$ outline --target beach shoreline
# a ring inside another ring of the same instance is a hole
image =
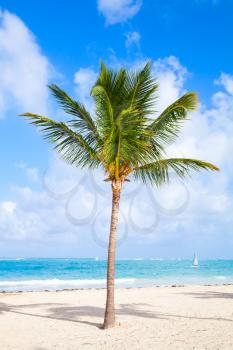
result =
[[[178,284],[158,285],[136,286],[120,287],[116,287],[116,290],[123,289],[129,290],[140,289],[162,288],[174,288],[195,287],[210,287],[233,286],[233,283],[215,283],[211,284]],[[0,291],[0,296],[1,294],[28,293],[41,293],[46,292],[51,293],[56,292],[71,292],[78,291],[99,290],[106,290],[106,287],[82,287],[78,288],[74,288],[54,289],[32,290],[18,290],[12,291],[4,290]]]
[[[104,288],[95,288],[72,290],[20,292],[0,293],[0,315],[1,339],[1,348],[5,350],[49,350],[54,348],[59,350],[96,349],[94,350],[152,349],[165,350],[169,349],[228,350],[233,348],[233,285],[204,285],[133,288],[116,288],[116,307],[117,321],[121,325],[111,330],[102,330],[101,326],[103,321],[106,292]]]

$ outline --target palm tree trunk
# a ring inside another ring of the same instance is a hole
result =
[[[109,240],[108,251],[108,256],[107,279],[107,297],[106,302],[105,315],[103,327],[105,329],[110,328],[115,326],[115,316],[114,293],[115,271],[115,257],[116,243],[117,225],[118,221],[119,207],[121,188],[121,182],[116,182],[112,183],[112,207],[111,220]]]

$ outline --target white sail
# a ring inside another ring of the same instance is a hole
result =
[[[194,253],[193,266],[197,266],[196,267],[199,265],[197,255],[195,254]]]

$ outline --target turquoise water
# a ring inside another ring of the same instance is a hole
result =
[[[106,283],[105,277],[106,273],[106,260],[84,259],[0,259],[0,291],[41,290],[50,290],[80,288],[101,288],[105,287]],[[118,260],[116,263],[116,287],[123,287],[148,286],[155,286],[179,284],[224,284],[233,283],[233,260],[207,260],[199,261],[199,268],[193,268],[191,260],[167,260],[153,259],[147,260],[135,259],[133,260]]]

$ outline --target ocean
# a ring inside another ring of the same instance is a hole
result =
[[[17,259],[0,259],[0,291],[31,291],[54,290],[72,289],[89,288],[104,288],[106,285],[106,260],[92,259],[40,259],[36,258],[26,259],[21,258]],[[233,260],[203,260],[199,261],[199,267],[192,267],[192,260],[134,259],[124,259],[116,261],[116,287],[144,287],[174,285],[201,284],[233,284]]]

